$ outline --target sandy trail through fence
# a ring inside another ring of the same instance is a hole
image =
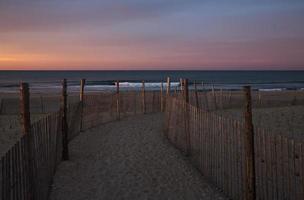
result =
[[[56,173],[51,194],[51,200],[81,200],[88,199],[92,200],[97,199],[225,199],[221,194],[206,183],[200,174],[182,154],[165,140],[162,134],[163,126],[163,114],[151,114],[131,117],[118,122],[109,123],[82,133],[70,143],[70,161],[64,162],[60,164]]]

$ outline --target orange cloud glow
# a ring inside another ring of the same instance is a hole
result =
[[[284,0],[254,1],[244,1],[232,0],[226,3],[221,1],[177,0],[156,0],[150,1],[138,0],[110,1],[104,0],[70,1],[66,0],[56,1],[33,1],[25,2],[16,0],[0,2],[0,70],[33,69],[53,69],[57,70],[78,69],[210,69],[264,69],[289,68],[304,69],[304,32],[303,21],[304,5],[303,1],[297,0],[293,3]]]

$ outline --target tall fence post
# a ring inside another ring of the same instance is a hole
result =
[[[165,104],[165,108],[167,108],[167,99],[168,99],[170,95],[171,86],[170,83],[171,85],[170,81],[170,77],[167,77],[166,86],[166,97]]]
[[[167,77],[166,86],[166,91],[165,104],[165,108],[164,108],[166,115],[165,113],[166,119],[165,118],[166,123],[165,121],[166,124],[164,130],[165,135],[168,136],[169,127],[170,123],[170,121],[171,113],[170,115],[171,110],[170,109],[172,105],[169,105],[169,101],[170,93],[170,77]]]
[[[204,98],[205,104],[204,105],[204,109],[207,111],[209,111],[209,103],[208,94],[208,90],[205,91],[205,84],[206,83],[202,82],[202,93]]]
[[[186,141],[186,155],[188,156],[190,155],[191,147],[190,139],[189,120],[189,90],[188,79],[184,79],[183,83],[184,103],[184,121],[185,125]]]
[[[83,102],[84,100],[84,89],[86,81],[86,79],[81,79],[80,84],[80,101]]]
[[[251,87],[249,86],[244,86],[244,91],[246,100],[244,118],[245,116],[245,146],[244,144],[245,150],[245,171],[246,191],[246,195],[245,193],[246,200],[255,200],[256,198],[255,179],[256,181],[255,172],[255,161],[254,140],[254,131],[252,119],[252,106],[251,91]]]
[[[26,135],[30,133],[31,120],[30,117],[30,100],[29,87],[28,83],[21,83],[20,88],[20,94],[21,92],[20,100],[21,108],[20,106],[22,125],[22,131],[23,135]]]
[[[183,85],[184,89],[184,93],[185,101],[187,103],[189,103],[189,90],[188,79],[184,79],[184,87]]]
[[[160,93],[160,111],[163,112],[163,82],[161,82]]]
[[[29,190],[27,195],[27,199],[31,200],[34,199],[34,193],[35,189],[33,164],[32,159],[33,161],[33,154],[32,147],[33,149],[32,140],[31,128],[30,109],[30,98],[29,87],[28,83],[21,83],[20,86],[20,109],[22,128],[22,134],[28,136],[27,143],[27,149],[26,149],[28,156],[28,172]]]
[[[145,81],[142,81],[142,111],[144,115],[146,112],[146,108],[145,93]]]
[[[117,116],[117,120],[120,120],[120,87],[118,79],[116,82],[116,108]]]
[[[61,107],[62,113],[62,142],[63,146],[62,153],[62,160],[67,161],[65,160],[69,160],[68,140],[68,131],[67,114],[67,80],[65,79],[63,79],[62,84],[62,105],[61,103],[62,109]]]
[[[180,92],[183,97],[184,95],[184,88],[183,87],[184,83],[184,79],[180,78]]]
[[[258,103],[261,108],[261,92],[262,91],[258,90]]]
[[[81,79],[80,86],[80,104],[81,108],[79,109],[81,109],[80,116],[80,131],[83,131],[83,117],[84,101],[84,90],[86,79]]]
[[[225,108],[224,107],[224,103],[223,96],[223,90],[221,87],[220,91],[220,95],[221,109]]]
[[[214,104],[214,109],[217,110],[217,101],[215,91],[214,84],[212,84],[212,92]]]
[[[229,98],[228,102],[228,105],[231,106],[231,102],[232,92],[230,89],[229,94],[228,100]]]
[[[167,84],[166,95],[169,96],[170,96],[171,85],[170,81],[170,77],[167,77]]]
[[[197,87],[197,83],[195,80],[194,83],[195,94],[196,108],[200,108],[198,94]]]

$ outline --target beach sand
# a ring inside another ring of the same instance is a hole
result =
[[[176,149],[162,137],[162,114],[155,115],[134,116],[119,122],[112,122],[83,133],[70,142],[71,154],[71,161],[61,163],[55,178],[51,199],[110,199],[151,199],[222,199],[221,195],[206,183],[198,171],[194,169],[188,160]],[[302,140],[304,136],[304,105],[290,106],[285,107],[255,108],[253,112],[253,119],[255,127],[262,127],[275,133]],[[0,117],[0,155],[4,154],[21,136],[20,118],[19,113],[14,113],[19,106],[18,101],[18,95],[8,94],[0,94],[0,99],[7,98],[16,99],[8,103],[8,113],[12,110],[12,114],[2,113]],[[44,98],[44,109],[49,112],[58,110],[60,98],[57,94],[46,94]],[[214,111],[219,114],[241,120],[243,115],[243,109],[226,109]],[[46,114],[41,112],[42,108],[39,104],[31,114],[33,122],[38,120]],[[78,99],[78,94],[73,94],[71,102]],[[39,94],[34,94],[32,98],[40,99]]]
[[[21,125],[20,111],[19,110],[20,106],[19,93],[0,93],[0,109],[0,156],[7,152],[18,140],[22,136]],[[30,96],[31,100],[31,122],[33,123],[50,113],[58,111],[60,107],[60,98],[59,94],[52,93],[48,94],[44,93],[42,94],[33,94]],[[69,103],[75,102],[78,98],[77,94],[69,94]]]
[[[163,137],[163,114],[153,114],[151,115],[142,115],[130,117],[117,122],[109,123],[82,133],[70,142],[70,161],[62,162],[59,166],[55,176],[51,194],[51,200],[116,199],[225,199],[221,194],[210,186],[188,160]]]
[[[0,156],[7,152],[17,141],[21,138],[22,134],[21,126],[20,115],[0,115]],[[37,121],[47,114],[32,114],[31,117],[31,122],[33,123]]]
[[[268,108],[257,108],[253,109],[253,123],[255,127],[259,127],[276,134],[280,134],[292,138],[297,139],[304,140],[304,106],[297,106],[276,107]],[[220,114],[227,117],[233,118],[239,120],[244,120],[244,111],[240,109],[228,109],[226,110],[222,110],[214,111],[215,113]]]
[[[290,105],[281,107],[257,108],[253,109],[253,115],[254,125],[257,127],[262,127],[273,132],[297,139],[304,139],[304,125],[303,121],[304,117],[304,105],[298,105],[294,106]],[[18,93],[0,93],[0,103],[4,99],[0,115],[0,155],[2,155],[21,137],[21,130],[19,108],[19,98]],[[31,110],[32,122],[38,120],[48,113],[57,111],[60,107],[60,93],[33,93],[31,96],[32,106]],[[263,92],[262,98],[265,96],[273,98],[277,101],[286,100],[290,101],[295,93],[291,91],[284,92]],[[213,112],[241,120],[243,117],[243,110],[239,108],[240,109],[221,109]],[[71,93],[68,97],[70,103],[76,102],[79,98],[78,93]],[[239,92],[235,92],[234,96],[241,98],[242,94]],[[303,92],[297,92],[298,102]],[[271,100],[269,99],[267,104],[271,105]],[[99,93],[89,93],[92,94],[101,94]],[[212,102],[211,98],[210,102]]]

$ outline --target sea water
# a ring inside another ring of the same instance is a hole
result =
[[[209,89],[213,86],[215,89],[232,90],[237,90],[246,85],[251,85],[253,89],[266,91],[277,90],[304,90],[304,71],[184,71],[162,71],[158,70],[152,71],[146,71],[141,71],[0,71],[0,92],[18,92],[20,82],[29,82],[31,91],[40,92],[60,91],[62,78],[66,78],[68,81],[68,85],[69,91],[78,91],[81,77],[86,79],[86,91],[95,91],[116,90],[115,81],[120,80],[120,88],[123,90],[139,90],[142,86],[142,81],[145,80],[145,86],[147,90],[157,90],[161,87],[161,82],[166,82],[166,77],[171,77],[171,85],[173,89],[179,86],[179,82],[180,78],[189,78],[190,87],[192,87],[195,80],[199,89]]]

